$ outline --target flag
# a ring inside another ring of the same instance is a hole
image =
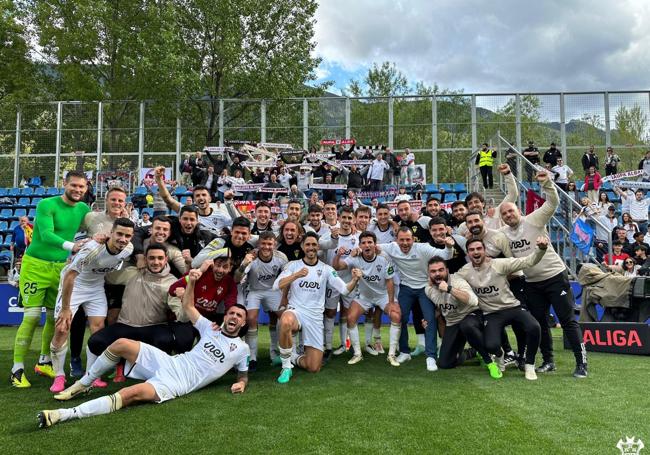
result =
[[[594,230],[587,222],[580,218],[578,218],[573,226],[573,230],[570,236],[571,240],[578,249],[585,254],[589,254],[592,244],[594,237]]]
[[[535,210],[542,206],[546,199],[543,198],[534,191],[532,189],[528,189],[526,195],[526,213],[527,215],[531,213]]]

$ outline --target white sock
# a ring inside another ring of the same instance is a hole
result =
[[[87,344],[86,349],[86,353],[87,357],[86,362],[86,371],[89,371],[94,363],[95,363],[98,357],[98,356],[92,353],[90,349]]]
[[[353,349],[354,349],[355,355],[361,355],[360,340],[359,334],[358,325],[353,326],[355,327],[349,328],[348,327],[348,332]]]
[[[341,346],[346,346],[346,340],[348,336],[347,319],[347,317],[341,317],[339,323],[339,330],[340,334]]]
[[[258,329],[249,329],[245,336],[245,343],[249,346],[250,352],[250,360],[257,361],[258,339]]]
[[[367,320],[364,325],[365,339],[365,344],[368,345],[372,345],[373,326],[373,322],[368,320]]]
[[[324,331],[325,345],[325,349],[332,349],[332,344],[334,325],[335,319],[326,316],[324,320]]]
[[[48,363],[52,361],[50,355],[45,355],[41,354],[39,357],[38,363],[41,364]]]
[[[80,380],[81,384],[87,387],[91,385],[95,379],[99,378],[104,373],[114,368],[119,362],[120,358],[107,349],[95,360],[93,365]]]
[[[423,334],[417,334],[417,344],[420,346],[425,346],[425,335]]]
[[[24,363],[22,362],[15,362],[13,365],[12,369],[12,373],[14,373],[20,369],[23,369],[24,371]]]
[[[397,323],[391,323],[389,329],[389,355],[395,355],[397,351],[399,339],[401,331],[401,324]]]
[[[67,351],[67,339],[60,348],[56,348],[51,342],[50,344],[51,356],[54,373],[57,376],[65,375],[64,367]]]
[[[292,348],[287,348],[279,347],[280,355],[282,362],[282,368],[289,368],[287,369],[293,368],[292,361],[291,363],[292,358],[292,354],[293,352]]]
[[[62,421],[73,419],[78,419],[105,414],[116,411],[122,408],[122,399],[118,392],[115,394],[98,398],[84,403],[76,407],[69,409],[59,409],[60,416]]]
[[[376,341],[377,340],[381,341],[381,329],[373,326],[372,333],[373,333],[373,337]]]
[[[301,354],[305,353],[304,352],[304,334],[302,330],[301,330],[297,336],[296,338],[297,342],[296,341],[295,346],[297,346],[296,350]]]
[[[270,347],[271,357],[274,357],[274,353],[278,353],[278,335],[277,328],[278,327],[269,325],[270,343]]]

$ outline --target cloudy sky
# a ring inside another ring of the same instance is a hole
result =
[[[429,85],[436,83],[442,88],[463,89],[466,93],[495,92],[613,90],[647,89],[650,78],[650,2],[643,0],[543,0],[538,2],[465,0],[321,0],[316,17],[316,54],[324,60],[318,70],[320,80],[334,80],[335,93],[346,86],[350,78],[362,78],[373,62],[392,61],[413,83],[420,79]]]

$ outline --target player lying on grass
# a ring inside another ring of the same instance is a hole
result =
[[[92,382],[103,373],[114,368],[122,356],[126,361],[127,376],[147,381],[123,389],[112,395],[91,400],[73,408],[40,411],[38,415],[40,428],[46,428],[63,421],[110,413],[138,402],[163,402],[189,393],[204,387],[220,378],[235,366],[238,371],[237,381],[231,387],[232,393],[244,393],[248,380],[247,376],[249,347],[237,336],[246,319],[246,308],[237,304],[229,309],[224,318],[224,323],[220,329],[215,330],[210,321],[200,315],[194,307],[194,285],[201,275],[200,270],[191,270],[188,276],[188,286],[183,297],[183,309],[202,337],[190,352],[173,357],[154,347],[145,343],[124,339],[117,340],[102,354],[84,377],[54,398],[60,400],[68,400],[91,389]]]

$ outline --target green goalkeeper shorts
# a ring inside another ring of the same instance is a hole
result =
[[[20,294],[22,298],[22,304],[25,308],[36,307],[44,307],[48,309],[54,309],[57,297],[61,271],[65,266],[66,262],[51,262],[29,256],[26,253],[23,257],[19,280]]]

